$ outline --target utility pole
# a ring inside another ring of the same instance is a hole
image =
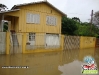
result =
[[[93,15],[93,9],[91,12],[91,17],[90,28],[90,34],[92,31],[92,27]]]
[[[47,3],[47,0],[43,0],[46,1]]]

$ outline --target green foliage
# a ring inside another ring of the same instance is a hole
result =
[[[76,17],[71,18],[75,21],[80,23],[80,19]]]
[[[79,23],[81,22],[75,21],[69,18],[63,17],[62,22],[62,34],[72,35],[85,36],[91,36],[98,37],[99,35],[99,28],[96,27],[98,26],[92,25],[92,30],[91,28],[90,24],[91,26],[91,24],[87,22]]]
[[[3,30],[5,33],[8,29],[8,22],[4,22],[3,29]]]
[[[78,29],[76,25],[76,22],[73,20],[69,18],[65,17],[63,17],[62,20],[62,34],[73,35],[74,35],[75,30],[77,30]]]

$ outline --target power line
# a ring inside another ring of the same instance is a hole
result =
[[[87,15],[89,14],[85,14],[73,13],[66,13],[68,14],[72,14],[75,15],[73,14],[80,15]]]

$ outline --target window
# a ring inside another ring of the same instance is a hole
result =
[[[27,50],[31,50],[35,49],[35,33],[29,33],[29,35],[27,35],[28,39],[26,45],[27,43],[26,48]]]
[[[32,23],[39,24],[40,22],[40,15],[38,14],[27,13],[27,23]]]
[[[29,33],[29,41],[35,41],[35,33]]]
[[[46,24],[49,25],[56,25],[56,23],[57,19],[55,17],[51,16],[47,16],[46,19]]]

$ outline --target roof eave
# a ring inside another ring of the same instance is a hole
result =
[[[35,2],[22,4],[15,5],[10,9],[13,10],[17,7],[26,5],[38,3],[46,3],[51,6],[51,7],[55,9],[60,13],[63,15],[61,16],[67,16],[67,15],[55,7],[50,3],[47,1],[38,1],[40,2]]]
[[[14,9],[14,10],[2,11],[1,10],[0,14],[11,12],[18,11],[21,9]]]

